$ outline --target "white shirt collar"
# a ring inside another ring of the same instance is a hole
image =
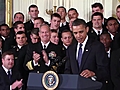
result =
[[[99,35],[98,30],[96,30],[93,26],[93,30],[94,30],[98,36],[98,33]],[[99,30],[101,35],[102,32],[102,29]]]
[[[19,45],[18,44],[18,48],[21,49],[23,47]]]
[[[5,37],[1,36],[4,41],[5,41]]]
[[[32,18],[31,20],[34,25],[34,20]]]
[[[66,20],[65,22],[63,22],[64,27],[67,23]],[[62,21],[60,24],[60,27],[62,27]]]
[[[88,36],[87,36],[82,44],[82,54],[84,52],[85,46],[87,42],[88,38]],[[76,51],[77,55],[76,53],[76,59],[78,57],[79,47],[80,42],[79,44],[78,42],[77,47],[77,53]]]
[[[120,20],[117,19],[119,23],[120,23]]]
[[[114,39],[114,35],[112,34],[108,31],[108,33],[110,34],[112,41]]]
[[[2,65],[3,68],[8,75],[8,69]],[[10,74],[12,74],[11,68],[9,71],[10,71]]]
[[[46,48],[47,48],[50,42],[50,40],[48,43],[44,44],[41,40],[41,42],[43,49],[45,44]]]
[[[68,47],[68,45],[67,47],[64,43],[63,45],[67,50]]]
[[[107,50],[108,56],[110,59],[110,54],[111,48],[109,48],[108,52]]]

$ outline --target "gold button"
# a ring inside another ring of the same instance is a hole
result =
[[[40,73],[38,70],[37,73]]]

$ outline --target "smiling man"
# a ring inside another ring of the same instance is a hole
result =
[[[39,34],[41,41],[35,44],[29,45],[28,48],[25,60],[24,66],[26,70],[30,71],[43,73],[46,72],[46,71],[51,69],[51,66],[50,65],[52,61],[51,58],[50,54],[53,52],[54,53],[55,53],[53,57],[57,58],[55,57],[60,56],[61,58],[62,51],[62,47],[61,49],[58,45],[54,44],[50,41],[51,33],[49,26],[45,24],[44,24],[42,25],[41,25],[40,29]]]
[[[0,89],[3,90],[20,90],[20,89],[22,86],[23,85],[20,73],[19,74],[18,70],[15,69],[17,68],[13,68],[14,64],[14,56],[12,52],[8,51],[6,53],[5,51],[2,55],[2,67],[0,67]]]
[[[99,40],[99,37],[102,33],[106,31],[106,29],[102,27],[103,23],[102,25],[103,19],[103,14],[99,12],[95,12],[92,16],[92,21],[93,25],[91,29],[90,27],[88,34],[91,38]]]

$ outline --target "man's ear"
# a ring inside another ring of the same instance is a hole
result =
[[[108,29],[108,26],[105,27]]]
[[[103,8],[102,10],[102,14],[104,12]]]
[[[89,29],[88,25],[86,28],[88,34]]]

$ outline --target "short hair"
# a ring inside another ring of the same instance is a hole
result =
[[[51,32],[54,33],[58,33],[57,30],[53,29],[51,29]]]
[[[5,26],[9,28],[10,27],[6,24],[1,24],[0,26],[0,30],[2,26]]]
[[[14,18],[15,18],[17,14],[21,14],[24,20],[24,14],[21,12],[17,12],[14,14]]]
[[[57,13],[59,8],[63,8],[65,10],[65,14],[67,12],[66,8],[63,6],[61,6],[57,8]]]
[[[113,17],[109,17],[106,22],[107,25],[110,20],[114,20],[119,24],[118,20],[117,19]]]
[[[13,27],[14,29],[18,27],[19,24],[25,24],[21,21],[16,21],[13,25]]]
[[[77,19],[73,21],[72,26],[77,26],[81,25],[85,26],[86,29],[87,25],[85,21],[86,20],[81,19]]]
[[[29,11],[30,13],[30,8],[38,8],[37,5],[32,4],[32,5],[29,6]]]
[[[19,31],[15,34],[18,35],[25,34],[26,37],[26,33],[23,31]]]
[[[61,16],[57,13],[53,13],[51,16],[51,21],[53,17],[56,17],[61,19]]]
[[[43,23],[44,23],[44,19],[41,17],[37,17],[33,20],[41,20],[42,22]]]
[[[116,11],[119,7],[120,9],[120,5],[118,5],[116,9]]]
[[[14,57],[14,53],[10,51],[7,51],[2,54],[2,59],[4,59],[6,55],[13,55]]]
[[[39,36],[38,31],[39,33],[39,28],[34,28],[31,30],[31,34],[35,34],[35,35]]]
[[[94,12],[96,13],[92,14],[92,18],[91,16],[92,20],[94,16],[99,16],[103,19],[104,18],[102,13],[98,12]]]
[[[111,41],[112,39],[109,33],[108,32],[104,32],[99,36],[101,37],[103,35],[108,35],[110,37]]]
[[[49,29],[50,32],[50,28],[48,24],[42,24],[40,27],[39,31],[40,31],[42,26],[47,26]]]
[[[70,32],[72,36],[73,36],[73,35],[72,31],[71,31],[67,29],[66,29],[61,32],[61,36],[62,38],[62,34],[68,32]]]
[[[100,7],[98,8],[103,9],[103,5],[100,3],[95,3],[90,6],[93,8]]]
[[[74,8],[70,8],[68,11],[68,12],[73,10],[77,13],[78,13],[76,9]]]

